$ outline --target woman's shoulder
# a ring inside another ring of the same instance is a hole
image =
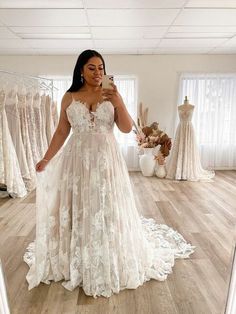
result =
[[[71,92],[66,92],[63,96],[62,98],[61,105],[64,110],[66,110],[66,108],[70,105],[73,100],[73,97]]]

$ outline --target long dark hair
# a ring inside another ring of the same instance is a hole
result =
[[[68,90],[66,91],[69,92],[75,92],[79,90],[83,85],[83,81],[81,79],[81,74],[83,67],[88,61],[90,58],[94,57],[98,57],[102,60],[104,72],[104,74],[106,74],[105,67],[105,63],[103,58],[101,54],[94,50],[85,50],[80,54],[78,58],[74,69],[73,76],[72,84]]]

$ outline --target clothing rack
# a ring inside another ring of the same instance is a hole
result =
[[[13,71],[1,70],[0,68],[0,74],[3,73],[9,75],[15,76],[19,78],[30,79],[34,80],[38,80],[40,86],[42,87],[50,90],[52,95],[52,100],[54,95],[53,94],[54,90],[58,91],[58,88],[55,87],[53,83],[53,79],[46,78],[38,76],[29,75],[24,73],[12,72]]]

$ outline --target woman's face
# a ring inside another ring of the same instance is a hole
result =
[[[82,73],[84,78],[84,81],[88,84],[94,86],[100,86],[100,85],[102,81],[102,77],[104,74],[104,69],[102,61],[99,57],[91,57],[85,65],[84,65]]]

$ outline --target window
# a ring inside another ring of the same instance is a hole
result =
[[[180,81],[179,104],[183,102],[184,97],[187,96],[191,104],[195,105],[195,108],[193,118],[193,123],[201,155],[201,158],[205,167],[209,166],[218,169],[232,169],[236,167],[236,74],[182,74]]]

